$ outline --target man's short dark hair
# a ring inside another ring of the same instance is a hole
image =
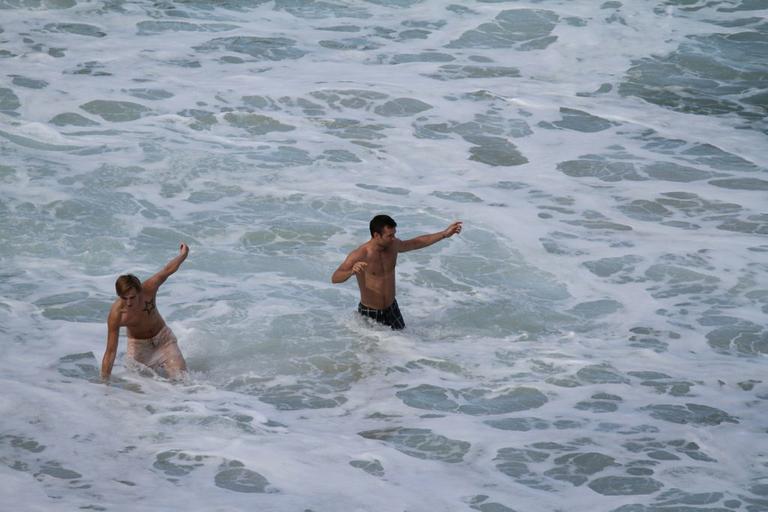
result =
[[[386,227],[395,228],[397,225],[395,221],[388,215],[381,214],[376,216],[370,221],[369,228],[372,237],[374,233],[383,234],[383,228]]]

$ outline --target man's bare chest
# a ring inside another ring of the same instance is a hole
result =
[[[396,265],[396,254],[374,254],[368,257],[368,264],[366,269],[366,273],[376,277],[382,277],[393,273]]]
[[[123,309],[121,312],[121,324],[129,328],[133,326],[144,325],[148,322],[152,322],[157,318],[158,314],[155,304],[154,298],[142,298],[135,306],[129,309]]]

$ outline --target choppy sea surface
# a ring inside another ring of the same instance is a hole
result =
[[[768,20],[765,0],[487,1],[390,0],[154,1],[0,0],[0,509],[24,511],[460,511],[755,512],[768,510]],[[124,332],[110,387],[97,381],[115,277],[128,271],[146,279],[175,255],[182,239],[192,247],[188,261],[161,289],[157,305],[177,335],[192,372],[178,385],[126,366]],[[402,333],[368,325],[353,312],[358,298],[354,281],[332,286],[329,276],[350,250],[368,238],[367,223],[376,212],[394,216],[402,239],[443,229],[456,218],[466,222],[462,235],[399,258],[397,296],[408,326]]]

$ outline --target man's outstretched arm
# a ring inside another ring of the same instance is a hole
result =
[[[436,233],[423,235],[408,240],[400,241],[398,248],[398,252],[406,252],[421,249],[429,246],[439,241],[452,236],[461,232],[462,228],[462,221],[455,221],[444,230]]]
[[[189,252],[189,246],[183,242],[181,242],[179,250],[179,254],[168,262],[160,271],[146,280],[143,284],[143,288],[147,290],[156,290],[173,274],[178,270],[187,257]]]

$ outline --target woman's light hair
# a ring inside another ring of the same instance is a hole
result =
[[[141,292],[142,287],[141,282],[137,277],[131,274],[125,274],[127,275],[122,275],[117,278],[115,285],[117,295],[120,297],[124,296],[129,290],[134,289],[137,293]]]

